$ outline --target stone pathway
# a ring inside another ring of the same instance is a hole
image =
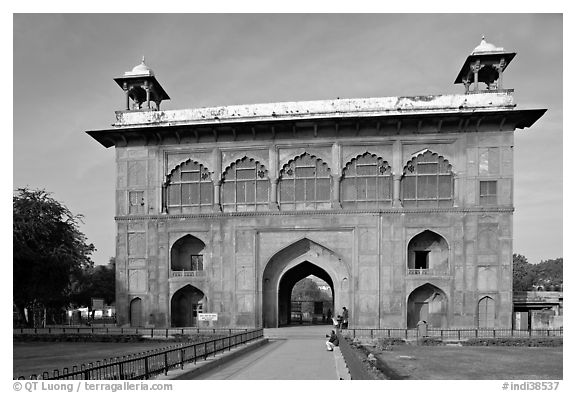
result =
[[[270,343],[216,369],[207,372],[194,379],[226,380],[330,380],[349,379],[343,359],[339,350],[332,352],[326,351],[325,343],[326,339],[325,335],[330,332],[330,325],[323,326],[302,326],[274,329],[264,329],[264,336],[270,339]]]

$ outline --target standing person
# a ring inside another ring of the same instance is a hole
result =
[[[348,320],[349,316],[348,311],[346,307],[343,307],[342,318],[342,326],[341,324],[342,329],[347,329],[348,327]]]
[[[329,340],[327,341],[326,342],[327,351],[333,351],[334,347],[338,346],[339,345],[339,341],[337,335],[336,335],[334,330],[332,330],[330,335],[326,335],[326,337],[329,337]]]
[[[326,321],[330,323],[332,323],[332,313],[330,308],[329,308],[326,315]]]

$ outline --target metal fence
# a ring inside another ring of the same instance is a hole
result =
[[[71,369],[65,368],[60,373],[60,370],[54,370],[51,376],[49,372],[44,372],[40,375],[33,374],[28,379],[57,380],[111,380],[146,379],[159,374],[167,374],[168,370],[178,368],[183,369],[185,363],[196,362],[209,357],[257,339],[263,337],[263,329],[258,329],[194,344],[183,344],[126,356],[119,358],[111,358],[106,360],[75,366]],[[23,375],[18,380],[27,379]]]
[[[452,339],[459,340],[473,338],[506,338],[517,337],[521,338],[542,337],[563,337],[563,329],[538,329],[524,330],[502,329],[447,329],[429,328],[427,331],[427,336],[443,339]],[[366,338],[391,338],[414,339],[419,338],[419,334],[418,329],[404,329],[400,328],[394,329],[393,328],[387,329],[350,328],[342,330],[343,334],[353,337]]]
[[[13,335],[32,334],[109,334],[132,335],[139,335],[148,336],[152,338],[157,337],[168,337],[176,335],[205,334],[226,334],[231,335],[232,333],[247,332],[249,328],[166,328],[162,329],[158,328],[145,328],[131,327],[127,328],[111,326],[94,326],[90,327],[82,326],[55,326],[57,327],[35,328],[13,328]]]

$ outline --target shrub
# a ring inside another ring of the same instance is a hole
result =
[[[472,338],[462,342],[462,345],[469,346],[512,346],[535,347],[557,347],[563,345],[563,338],[550,338],[546,337],[526,338]]]

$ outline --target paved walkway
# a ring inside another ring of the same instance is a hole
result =
[[[270,339],[270,343],[216,369],[207,372],[194,379],[233,380],[336,380],[347,377],[342,375],[345,371],[339,363],[343,362],[339,351],[335,352],[326,351],[325,343],[326,339],[325,335],[330,332],[330,324],[321,326],[301,326],[273,329],[264,329],[264,336]]]

